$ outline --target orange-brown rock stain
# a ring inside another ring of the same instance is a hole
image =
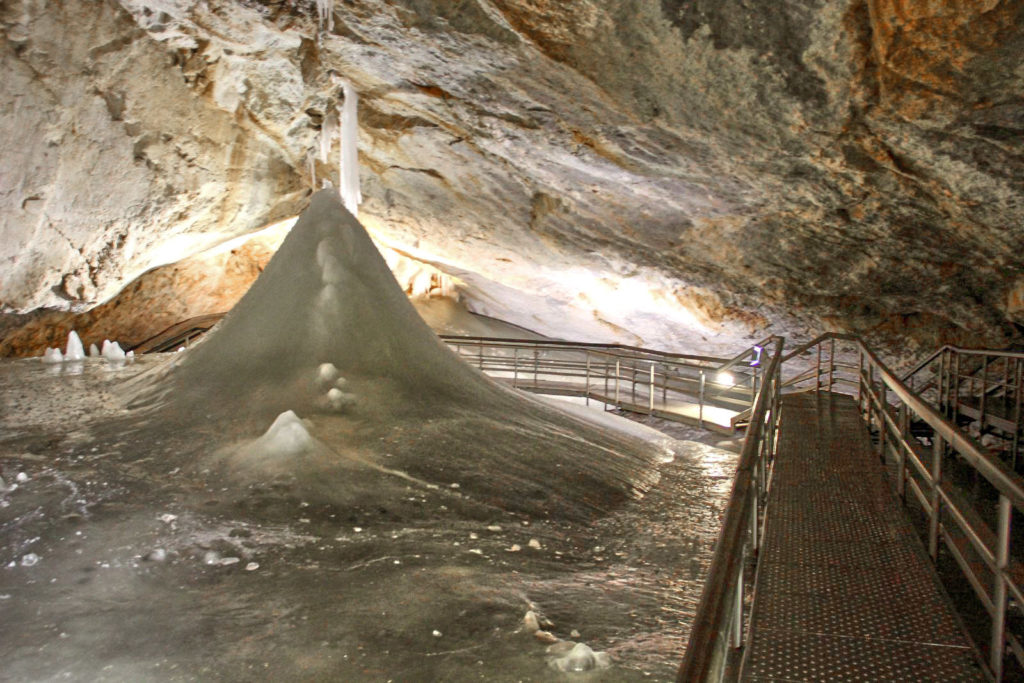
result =
[[[1016,31],[1016,16],[1019,11],[1018,3],[992,0],[868,0],[872,34],[872,47],[876,63],[881,104],[912,120],[927,116],[943,106],[946,99],[962,102],[964,81],[971,61],[1002,46],[1012,32]]]

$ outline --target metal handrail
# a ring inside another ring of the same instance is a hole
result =
[[[666,353],[622,345],[559,341],[455,336],[448,335],[441,338],[462,358],[488,374],[510,382],[515,387],[534,391],[564,393],[593,399],[628,410],[658,415],[712,429],[731,433],[747,421],[741,414],[747,411],[754,399],[761,368],[752,366],[735,369],[726,379],[714,369],[726,360],[688,354]],[[734,410],[728,426],[718,424],[707,416],[708,405]],[[679,411],[680,403],[697,406],[696,416]]]
[[[729,649],[741,647],[744,636],[744,600],[747,543],[755,553],[761,540],[762,509],[768,484],[768,464],[774,457],[779,411],[780,373],[784,340],[776,337],[776,347],[753,405],[751,418],[721,530],[684,658],[677,675],[678,682],[721,680],[729,668]]]
[[[1011,526],[1013,508],[1024,513],[1024,479],[991,454],[896,375],[862,340],[846,337],[855,343],[860,359],[857,370],[856,393],[864,420],[878,433],[878,455],[892,459],[896,466],[897,492],[905,501],[909,490],[920,504],[928,522],[928,553],[937,562],[940,542],[944,544],[991,618],[988,672],[995,680],[1002,680],[1004,657],[1009,643],[1013,654],[1024,664],[1024,650],[1018,637],[1007,630],[1008,597],[1012,595],[1019,605],[1024,604],[1024,588],[1015,578],[1019,573],[1011,559]],[[942,465],[951,453],[971,467],[995,489],[999,497],[995,533],[991,531],[978,513],[951,487]],[[932,429],[930,454],[910,432],[912,418]],[[964,554],[964,548],[971,548],[992,575],[991,590],[987,589],[975,566]],[[970,350],[970,355],[991,356],[992,352]],[[829,387],[837,378],[829,377]],[[824,344],[829,334],[817,344]],[[823,388],[818,380],[816,388]]]
[[[586,342],[546,339],[542,340],[455,335],[438,335],[443,341],[470,344],[481,342],[491,345],[525,348],[540,348],[544,347],[574,349],[588,349],[626,352],[632,357],[639,353],[653,357],[677,360],[689,360],[717,364],[728,363],[729,359],[700,355],[675,353],[616,343],[608,343]]]

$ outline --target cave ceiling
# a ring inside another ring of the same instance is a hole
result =
[[[2,78],[0,90],[0,304],[8,315],[43,308],[88,310],[118,294],[134,277],[297,214],[308,203],[313,178],[337,178],[337,163],[310,162],[324,117],[337,106],[343,78],[360,92],[361,218],[377,238],[461,275],[468,296],[484,305],[495,289],[571,303],[631,339],[654,345],[677,322],[708,336],[839,329],[927,346],[944,341],[996,345],[1018,341],[1024,318],[1024,2],[994,0],[450,0],[336,1],[330,26],[319,27],[314,3],[223,0],[11,0],[0,6]]]

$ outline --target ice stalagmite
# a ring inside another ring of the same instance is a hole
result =
[[[220,325],[173,368],[138,394],[136,405],[155,405],[164,420],[205,426],[228,418],[256,437],[279,415],[291,410],[310,419],[309,433],[325,447],[303,465],[303,496],[314,488],[331,501],[384,497],[375,466],[358,464],[380,462],[403,488],[412,480],[447,487],[458,481],[460,494],[500,509],[585,519],[645,490],[655,479],[655,452],[640,440],[594,427],[493,382],[457,358],[419,317],[367,233],[331,189],[318,192],[260,277]],[[270,461],[241,457],[229,461],[249,468],[255,461],[271,468]]]
[[[82,341],[76,331],[72,330],[68,336],[64,360],[69,361],[80,361],[85,359],[85,353]]]
[[[358,215],[358,207],[362,199],[360,189],[358,161],[358,124],[357,113],[358,95],[350,83],[346,81],[343,85],[344,101],[341,107],[341,127],[340,174],[339,182],[342,201],[348,211],[355,216]]]

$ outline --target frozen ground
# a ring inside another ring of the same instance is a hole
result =
[[[112,406],[122,379],[154,362],[148,358],[114,373],[104,361],[86,361],[80,374],[68,375],[32,360],[0,362],[0,473],[11,490],[0,495],[0,652],[5,680],[310,680],[559,680],[572,678],[547,666],[546,643],[526,631],[522,619],[530,608],[551,619],[553,637],[583,642],[612,656],[611,670],[574,675],[581,680],[672,680],[704,578],[735,461],[734,455],[692,442],[677,442],[677,460],[656,466],[662,478],[642,499],[630,501],[589,524],[500,511],[500,504],[483,512],[451,485],[433,489],[395,478],[402,495],[386,506],[340,505],[305,500],[301,481],[225,486],[187,465],[206,452],[213,433],[157,441]]]
[[[500,386],[457,360],[417,316],[360,227],[329,195],[318,195],[259,280],[215,333],[186,353],[117,367],[99,359],[48,366],[36,360],[0,361],[0,554],[0,658],[4,678],[15,680],[311,680],[422,681],[673,680],[704,579],[735,464],[735,455],[695,442],[669,442],[676,459],[666,463],[664,442],[652,443],[646,430],[618,428],[610,415],[594,421]],[[565,674],[587,652],[577,642],[609,655],[610,667]]]

